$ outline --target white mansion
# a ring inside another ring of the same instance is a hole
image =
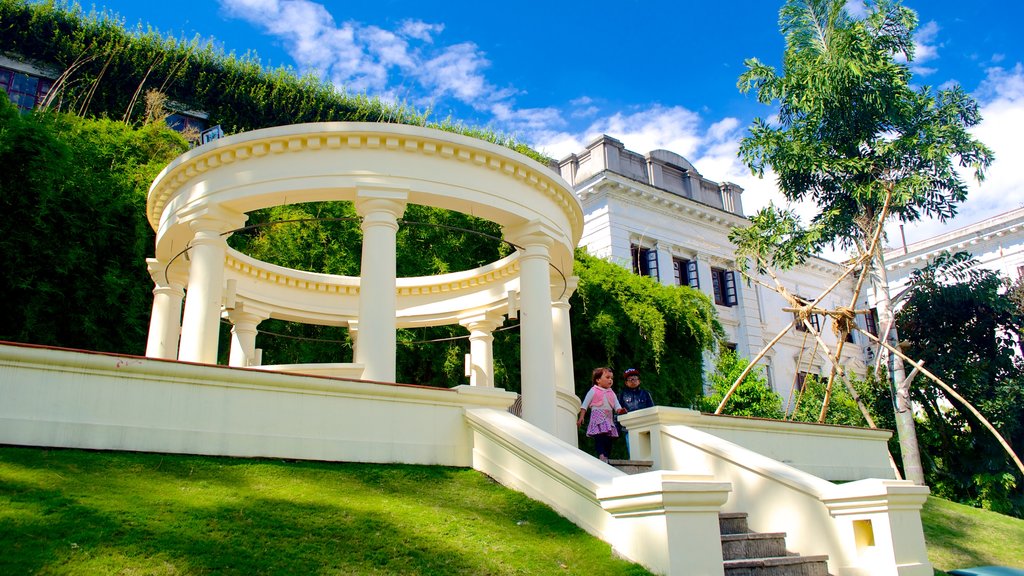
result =
[[[742,209],[742,189],[733,183],[717,183],[702,176],[688,160],[672,152],[657,149],[644,155],[627,149],[618,140],[604,135],[590,143],[585,150],[562,159],[557,165],[562,177],[573,187],[584,208],[584,230],[581,244],[594,256],[603,257],[667,284],[688,285],[704,292],[715,302],[730,345],[743,357],[752,358],[793,319],[792,313],[782,311],[787,302],[775,292],[756,284],[744,282],[736,267],[733,244],[727,239],[731,228],[748,224]],[[785,400],[804,374],[828,374],[830,367],[805,331],[791,330],[768,354],[763,362],[770,382]],[[791,293],[810,300],[815,298],[843,272],[841,265],[815,257],[800,267],[780,273],[780,278]],[[856,345],[844,347],[844,368],[862,372],[865,352],[859,335],[852,335]],[[826,307],[850,306],[854,285],[852,276],[824,299]],[[815,318],[826,342],[832,346],[836,338],[826,325],[828,318]]]

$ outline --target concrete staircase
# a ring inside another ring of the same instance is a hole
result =
[[[719,521],[725,576],[829,576],[827,568],[828,556],[823,555],[803,557],[789,552],[786,548],[785,533],[759,533],[750,531],[747,524],[747,513],[719,513]],[[629,460],[619,460],[611,459],[608,464],[628,474],[637,474],[652,471],[653,461]]]
[[[631,460],[609,459],[608,464],[627,474],[638,474],[648,472],[653,469],[653,461],[647,460]]]
[[[746,513],[720,513],[719,518],[723,556],[726,576],[828,576],[827,565],[828,556],[811,556],[803,557],[787,552],[785,542],[785,533],[757,533],[749,531]]]

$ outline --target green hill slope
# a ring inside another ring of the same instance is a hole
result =
[[[239,574],[353,575],[412,574],[566,574],[597,575],[648,574],[640,567],[612,557],[609,545],[589,535],[547,507],[499,485],[474,470],[441,467],[329,463],[0,447],[0,574]]]
[[[1,574],[367,574],[544,574],[617,575],[648,574],[641,567],[612,557],[609,545],[592,537],[549,508],[501,486],[474,470],[439,467],[311,462],[9,447],[0,447],[0,542],[5,543],[0,566]],[[1024,566],[1024,521],[930,497],[923,514],[930,558],[939,570],[989,564]]]
[[[943,570],[988,565],[1006,565],[1024,569],[1024,520],[951,502],[930,496],[922,512],[922,519],[930,560],[937,569]]]

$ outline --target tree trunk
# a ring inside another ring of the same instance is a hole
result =
[[[902,359],[880,346],[881,365],[886,371],[887,376],[893,384],[896,430],[899,440],[904,471],[904,477],[918,485],[925,484],[910,396],[910,382],[905,382],[906,376]],[[878,335],[892,346],[898,348],[899,342],[896,328],[892,320],[893,315],[883,255],[881,248],[876,248],[872,261],[876,305],[879,319],[879,328],[884,331],[885,327],[891,327],[888,333]]]

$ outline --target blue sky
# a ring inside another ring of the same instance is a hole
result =
[[[735,158],[738,142],[753,119],[773,112],[735,88],[745,58],[754,57],[777,66],[784,47],[777,23],[780,1],[764,0],[726,2],[595,0],[585,3],[536,2],[500,3],[385,0],[354,2],[327,0],[180,0],[169,4],[134,0],[100,0],[93,6],[118,13],[130,29],[138,23],[177,38],[211,39],[228,54],[256,53],[265,66],[283,66],[321,76],[348,92],[364,92],[430,110],[436,120],[447,117],[509,133],[556,159],[579,150],[597,135],[609,134],[641,154],[660,147],[685,155],[706,178],[737,183],[746,189],[742,201],[748,214],[772,200],[782,203],[770,177],[759,181]],[[1024,171],[1020,170],[1024,124],[1024,46],[1016,30],[1024,19],[1024,4],[1002,0],[904,0],[919,16],[914,84],[944,87],[957,82],[981,103],[985,120],[974,133],[998,155],[983,185],[972,184],[971,194],[953,224],[925,222],[906,228],[908,242],[1024,206]],[[850,0],[847,8],[856,15],[865,10],[859,0]],[[898,232],[890,230],[890,245],[898,242]]]

